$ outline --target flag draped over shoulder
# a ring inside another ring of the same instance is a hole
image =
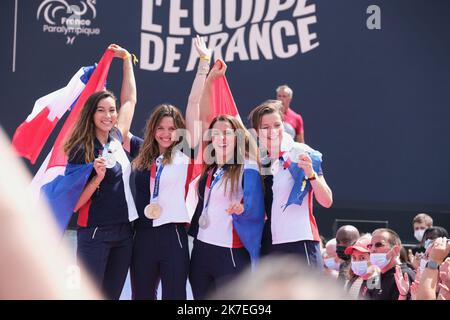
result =
[[[65,169],[64,175],[59,175],[49,183],[43,185],[41,189],[47,200],[54,214],[57,223],[60,230],[65,230],[69,222],[74,209],[80,197],[86,183],[93,169],[93,163],[87,164],[68,164]]]
[[[258,260],[262,236],[265,220],[264,195],[264,191],[258,165],[247,160],[244,166],[243,179],[244,184],[243,189],[244,193],[243,198],[244,212],[240,215],[232,214],[233,225],[240,239],[250,255],[253,267]]]
[[[55,219],[62,231],[67,227],[75,206],[88,179],[93,167],[93,163],[78,165],[67,164],[67,156],[63,150],[63,145],[75,124],[86,101],[90,95],[105,88],[105,82],[114,54],[112,50],[106,50],[96,67],[84,67],[79,70],[66,87],[50,94],[36,101],[35,107],[26,121],[19,126],[14,136],[13,145],[19,154],[29,159],[33,164],[57,122],[69,108],[70,113],[56,139],[55,143],[32,181],[31,188],[36,200],[44,194],[53,210]],[[38,128],[44,126],[41,134],[30,135],[34,127]],[[28,146],[24,147],[27,143],[29,138]]]

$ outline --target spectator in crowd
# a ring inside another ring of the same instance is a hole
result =
[[[344,253],[351,256],[351,261],[346,288],[352,298],[357,299],[363,297],[364,291],[367,287],[366,283],[368,278],[379,275],[379,270],[377,267],[370,264],[370,251],[368,248],[371,242],[371,234],[365,234],[357,240],[355,244],[349,247],[348,246]]]
[[[360,236],[360,234],[357,228],[351,225],[345,225],[340,227],[337,231],[336,236],[336,251],[337,255],[342,261],[339,268],[339,272],[338,279],[346,284],[347,276],[350,268],[351,256],[345,253],[346,248],[354,244]]]
[[[448,233],[446,229],[442,227],[436,226],[427,229],[424,234],[422,243],[424,248],[427,249],[429,248],[432,242],[436,239],[440,237],[448,237]],[[418,262],[418,264],[423,271],[425,267],[428,260],[428,251],[427,251],[419,257],[421,257],[421,258]]]
[[[423,247],[423,243],[422,241],[425,230],[433,226],[433,220],[431,216],[425,213],[419,213],[414,217],[413,221],[414,237],[418,242],[417,246],[413,248],[408,250],[408,257],[409,261],[414,267],[416,270],[425,251]]]
[[[339,267],[342,261],[337,255],[336,250],[336,240],[337,239],[333,238],[326,243],[325,247],[325,251],[323,254],[324,265],[325,267],[324,272],[329,275],[330,275],[335,278],[339,277],[338,276]]]
[[[289,86],[285,85],[280,85],[276,90],[277,100],[281,101],[282,105],[283,123],[286,134],[287,133],[297,142],[304,143],[304,131],[303,120],[300,114],[297,113],[292,110],[290,105],[293,95],[293,90]]]
[[[367,284],[368,289],[366,295],[367,298],[377,300],[395,300],[399,299],[400,293],[396,285],[395,276],[396,266],[399,265],[403,274],[407,274],[409,284],[415,279],[415,273],[405,264],[401,264],[399,257],[401,246],[401,241],[397,233],[391,229],[384,228],[380,229],[376,229],[372,234],[371,244],[369,245],[370,253],[370,263],[380,268],[381,274],[379,278]],[[409,299],[409,292],[405,295],[400,298]]]
[[[422,242],[423,235],[426,229],[427,229],[433,226],[433,220],[431,216],[425,213],[419,213],[414,217],[413,222],[414,236],[416,240],[420,243]]]
[[[449,278],[450,274],[449,270],[450,260],[448,257],[450,250],[450,244],[446,237],[439,237],[432,242],[427,249],[428,260],[421,276],[418,290],[417,299],[422,300],[432,300],[439,299],[446,300],[450,299],[449,288],[450,283]]]

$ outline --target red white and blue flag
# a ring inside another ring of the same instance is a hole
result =
[[[67,227],[77,202],[92,170],[94,164],[76,165],[67,164],[67,157],[63,150],[63,145],[75,124],[83,106],[90,95],[105,88],[105,82],[114,53],[107,49],[96,67],[83,67],[73,76],[68,85],[37,100],[32,112],[25,121],[19,126],[14,135],[13,146],[20,155],[27,158],[34,164],[59,119],[69,110],[71,110],[51,150],[32,181],[31,188],[36,200],[44,193],[52,209],[59,227],[63,230]]]
[[[244,212],[240,215],[232,214],[233,226],[237,233],[242,243],[249,253],[254,266],[259,257],[261,240],[265,221],[264,192],[262,181],[257,164],[250,161],[245,162],[243,176],[243,198]],[[213,84],[210,105],[212,117],[224,114],[233,116],[242,123],[236,104],[225,76],[215,79]],[[187,206],[191,216],[193,225],[198,223],[198,217],[194,216],[196,205],[198,201],[195,190],[197,185],[198,176],[201,168],[197,165],[194,172],[193,177],[197,176],[197,178],[191,182],[187,199]],[[196,161],[197,164],[201,162]]]

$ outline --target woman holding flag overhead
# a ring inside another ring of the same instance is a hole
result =
[[[200,131],[196,132],[196,123],[199,118],[199,102],[205,79],[209,69],[209,57],[211,53],[202,39],[198,37],[193,41],[201,60],[189,96],[185,122],[179,109],[169,104],[162,104],[156,107],[147,122],[143,139],[129,134],[128,143],[135,173],[136,201],[139,218],[135,224],[135,234],[131,269],[132,299],[155,300],[160,279],[162,287],[162,300],[169,299],[185,300],[189,263],[188,235],[184,226],[191,221],[186,206],[185,198],[193,167],[193,149],[198,143]],[[183,133],[187,128],[188,134]]]
[[[217,289],[224,282],[240,272],[258,259],[264,219],[263,194],[262,180],[259,171],[256,145],[242,123],[230,95],[227,96],[227,86],[224,76],[226,65],[220,61],[215,64],[206,81],[200,105],[200,117],[207,130],[208,137],[205,151],[203,169],[199,179],[197,192],[199,200],[191,224],[189,234],[195,238],[191,259],[189,279],[192,287],[194,299],[203,299],[212,290]],[[218,110],[225,111],[228,107],[228,113],[235,115],[217,114]]]
[[[74,210],[79,212],[77,238],[77,258],[90,272],[91,277],[98,285],[108,299],[119,299],[127,274],[131,259],[132,247],[132,231],[130,222],[137,218],[136,208],[130,191],[129,180],[131,165],[122,147],[123,137],[127,137],[134,112],[136,101],[136,88],[131,57],[128,51],[114,44],[107,48],[113,52],[115,57],[123,59],[123,76],[120,100],[121,107],[119,112],[114,94],[108,91],[100,91],[91,95],[85,103],[78,120],[64,146],[64,151],[68,156],[68,164],[80,164],[93,163],[93,170],[83,190]]]
[[[265,225],[262,246],[262,254],[279,253],[290,253],[302,256],[307,264],[319,268],[323,267],[319,242],[320,242],[319,233],[313,213],[313,194],[319,204],[327,208],[332,205],[332,192],[326,182],[321,168],[322,158],[321,153],[302,143],[295,142],[283,129],[283,116],[281,112],[281,102],[277,100],[268,100],[254,109],[249,116],[252,126],[256,131],[261,152],[264,171],[265,199],[265,207],[268,218]]]

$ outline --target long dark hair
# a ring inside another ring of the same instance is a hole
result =
[[[94,161],[94,143],[96,136],[94,119],[94,115],[97,109],[98,103],[103,99],[108,98],[112,98],[116,104],[116,99],[113,93],[107,90],[103,90],[92,94],[86,101],[82,109],[78,119],[68,139],[64,144],[64,152],[68,155],[73,151],[78,151],[76,148],[84,149],[86,163]]]

